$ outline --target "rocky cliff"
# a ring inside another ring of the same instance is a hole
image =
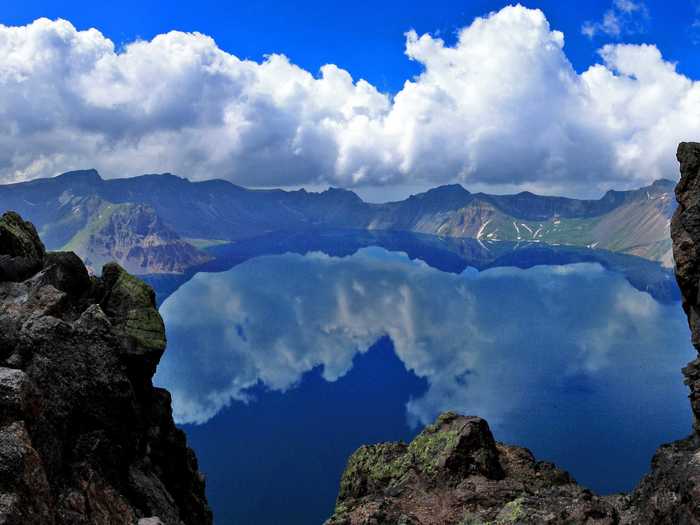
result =
[[[152,386],[151,379],[166,344],[163,323],[155,307],[152,289],[114,264],[105,265],[101,278],[90,277],[79,257],[69,252],[47,253],[33,226],[9,211],[0,218],[0,523],[10,525],[131,525],[138,524],[207,525],[213,521],[204,494],[204,481],[183,433],[172,422],[169,392]]]
[[[693,433],[686,439],[661,446],[652,459],[650,472],[630,494],[601,497],[578,485],[570,475],[549,463],[537,461],[527,449],[496,442],[484,420],[450,413],[444,414],[410,443],[386,443],[362,447],[351,456],[342,478],[335,512],[326,525],[408,525],[531,524],[700,524],[700,359],[695,359],[683,370],[690,392],[691,405],[695,420]],[[700,143],[682,143],[677,155],[681,166],[681,179],[676,188],[677,207],[671,225],[677,279],[681,290],[695,348],[700,352]]]

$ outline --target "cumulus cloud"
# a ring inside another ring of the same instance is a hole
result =
[[[108,177],[168,171],[194,179],[219,177],[250,186],[335,185],[345,186],[424,185],[454,182],[591,196],[611,186],[634,187],[662,176],[676,178],[675,148],[677,141],[697,136],[700,131],[699,84],[678,73],[654,46],[611,45],[601,49],[601,62],[578,75],[564,52],[564,34],[551,28],[543,13],[517,5],[476,19],[460,31],[454,46],[428,34],[406,33],[406,56],[422,65],[424,71],[390,96],[332,63],[323,67],[317,75],[299,68],[283,55],[271,54],[260,63],[241,59],[219,48],[211,37],[197,33],[171,32],[119,48],[97,30],[79,31],[67,21],[41,19],[22,27],[0,26],[0,181],[19,181],[76,168],[95,167]],[[620,0],[614,6],[621,13],[639,14],[642,4]]]
[[[389,336],[404,367],[427,381],[427,391],[407,404],[407,420],[414,425],[430,423],[439,412],[449,409],[484,416],[496,427],[514,412],[536,414],[552,402],[539,398],[582,378],[606,391],[608,406],[621,406],[629,399],[664,398],[654,391],[678,384],[680,402],[684,402],[683,387],[676,377],[679,364],[690,358],[686,324],[677,306],[657,304],[650,296],[631,287],[623,277],[591,264],[527,269],[499,268],[477,273],[470,269],[459,275],[443,273],[404,256],[372,247],[341,259],[320,254],[259,257],[221,274],[198,274],[164,302],[161,309],[169,333],[168,348],[155,380],[172,391],[175,418],[181,423],[205,423],[231,402],[249,402],[249,389],[257,384],[279,392],[294,388],[311,369],[321,366],[325,380],[334,381],[351,371],[355,355],[367,351],[380,337]],[[625,370],[625,382],[619,383],[620,370]],[[644,390],[638,397],[629,391]]]

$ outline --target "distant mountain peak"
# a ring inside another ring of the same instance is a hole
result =
[[[663,191],[673,191],[677,182],[664,178],[653,180],[649,185],[623,190],[610,189],[604,194],[603,199],[607,196],[612,195],[619,195],[639,193],[650,190]]]
[[[454,183],[452,184],[441,185],[427,191],[428,194],[433,193],[438,193],[467,194],[471,193],[459,183]]]
[[[155,173],[143,175],[146,176],[155,177],[160,178],[175,179],[183,181],[192,182],[186,177],[177,175],[170,172],[165,172],[161,173]]]
[[[657,179],[652,182],[651,187],[664,189],[665,190],[674,190],[676,183],[668,179],[663,178],[661,179]]]
[[[96,169],[87,169],[83,170],[76,170],[63,173],[55,177],[56,179],[72,183],[85,182],[101,182],[104,180]]]
[[[342,188],[336,187],[330,187],[320,194],[322,195],[330,196],[330,197],[343,199],[345,201],[355,201],[362,202],[361,198],[354,192],[350,190]]]
[[[464,188],[461,184],[456,183],[452,184],[441,185],[430,189],[424,192],[412,195],[407,200],[422,199],[429,199],[460,198],[472,195],[468,190]]]
[[[516,195],[525,196],[537,197],[540,196],[528,190],[525,190],[520,192]]]
[[[177,183],[189,183],[193,182],[186,177],[176,175],[169,172],[165,172],[163,173],[150,173],[136,176],[135,179],[141,179],[161,181],[165,181]]]

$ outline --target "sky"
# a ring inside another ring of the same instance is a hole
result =
[[[700,3],[691,0],[668,3],[655,0],[536,1],[513,4],[498,1],[366,2],[137,2],[129,0],[117,3],[24,1],[0,5],[0,183],[17,182],[95,166],[105,178],[169,171],[194,180],[221,178],[250,187],[348,187],[373,200],[397,198],[434,185],[459,182],[469,189],[501,193],[525,190],[595,198],[608,188],[635,188],[662,177],[677,179],[676,143],[700,137],[700,12]]]

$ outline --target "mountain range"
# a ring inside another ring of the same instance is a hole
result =
[[[473,238],[486,247],[500,241],[588,247],[635,255],[672,267],[669,221],[675,209],[674,182],[661,179],[646,187],[628,191],[608,191],[598,200],[588,200],[536,195],[528,191],[508,196],[471,193],[460,185],[441,186],[400,201],[378,204],[365,202],[352,191],[334,188],[321,192],[247,189],[222,180],[195,182],[170,174],[149,174],[135,177],[104,180],[95,169],[63,173],[59,176],[0,186],[0,210],[15,210],[34,223],[48,248],[75,251],[93,271],[109,260],[116,260],[129,271],[136,274],[177,273],[206,262],[210,257],[202,248],[255,237],[277,231],[299,231],[328,228],[367,230],[407,231],[444,237]]]

